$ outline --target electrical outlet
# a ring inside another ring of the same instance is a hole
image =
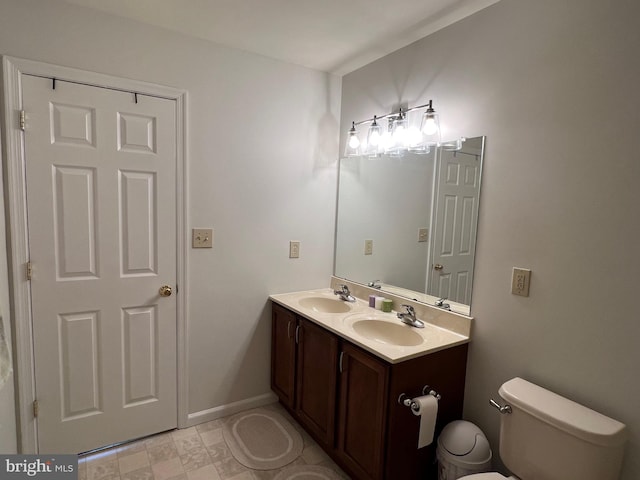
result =
[[[531,271],[530,269],[526,269],[514,267],[512,275],[512,283],[511,292],[512,294],[527,297],[529,296],[530,279]]]
[[[373,240],[365,240],[364,253],[366,255],[372,255],[373,251]]]
[[[298,241],[290,241],[289,250],[289,258],[299,258],[300,252],[300,242]]]
[[[213,229],[198,229],[194,228],[192,231],[192,248],[212,248],[213,242]]]
[[[420,228],[418,233],[418,242],[427,242],[428,240],[428,229],[426,228]]]

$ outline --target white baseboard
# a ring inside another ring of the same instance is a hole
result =
[[[265,394],[245,399],[239,401],[205,410],[188,414],[186,427],[190,427],[199,424],[237,413],[246,410],[270,404],[275,402],[279,399],[272,391]]]

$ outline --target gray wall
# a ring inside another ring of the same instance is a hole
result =
[[[431,98],[440,113],[445,137],[488,135],[481,199],[477,257],[472,309],[475,320],[469,358],[464,416],[486,431],[497,454],[499,417],[487,403],[505,380],[519,375],[628,424],[630,432],[622,479],[640,479],[640,428],[638,366],[640,362],[640,321],[637,304],[640,225],[640,87],[640,4],[632,1],[563,0],[505,0],[344,77],[341,120],[342,144],[351,121],[389,112],[397,103],[420,104]],[[532,269],[530,298],[510,295],[510,278],[513,265]]]
[[[270,317],[268,294],[328,286],[332,269],[338,149],[337,145],[340,80],[327,74],[183,36],[161,29],[74,6],[59,0],[0,0],[0,53],[181,88],[188,91],[188,211],[186,239],[189,245],[191,227],[214,227],[214,249],[189,251],[187,307],[188,311],[189,413],[196,414],[269,393]],[[296,261],[288,258],[289,240],[301,240],[301,256]],[[0,418],[0,425],[10,430],[9,423]],[[6,289],[6,282],[0,278],[0,288]],[[3,442],[0,451],[12,449]]]

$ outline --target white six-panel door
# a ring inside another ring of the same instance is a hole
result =
[[[454,153],[443,151],[439,159],[439,166],[436,178],[437,183],[435,221],[433,228],[434,235],[433,254],[428,294],[468,305],[471,300],[471,287],[473,275],[477,218],[478,214],[480,174],[479,155],[471,155],[460,152]]]
[[[23,105],[28,118],[25,141],[29,252],[33,270],[31,284],[36,394],[39,408],[38,443],[40,453],[77,453],[176,427],[177,418],[176,397],[176,295],[160,296],[159,289],[164,285],[176,288],[176,101],[140,95],[136,98],[131,93],[59,81],[54,87],[51,79],[23,75]]]

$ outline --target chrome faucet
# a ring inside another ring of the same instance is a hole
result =
[[[376,283],[381,281],[379,280],[373,280],[366,285],[368,286],[377,289],[381,289],[382,286]]]
[[[334,290],[334,294],[339,296],[340,299],[344,301],[350,302],[354,302],[356,301],[355,297],[352,296],[349,289],[347,285],[343,284],[339,284],[341,285],[338,285],[339,289]]]
[[[449,303],[445,303],[446,297],[444,297],[437,300],[434,305],[437,307],[442,308],[446,310],[451,310],[450,305]]]
[[[417,328],[424,328],[425,326],[424,322],[416,318],[415,314],[415,310],[413,306],[404,304],[401,306],[405,308],[405,312],[401,312],[397,313],[397,317],[404,323]]]

